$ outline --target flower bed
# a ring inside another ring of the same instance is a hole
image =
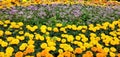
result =
[[[41,56],[50,57],[64,57],[62,56],[71,57],[104,57],[108,56],[113,57],[117,56],[120,57],[120,39],[119,41],[120,35],[120,20],[115,21],[111,22],[113,23],[105,22],[101,24],[92,24],[85,26],[78,25],[72,24],[73,25],[68,24],[64,25],[61,23],[56,23],[54,27],[43,25],[38,25],[40,26],[34,25],[26,25],[22,22],[16,22],[8,20],[3,20],[5,21],[0,21],[0,56],[3,57],[11,57],[9,56],[16,57],[24,57],[22,56],[30,57],[43,57]]]
[[[35,24],[40,25],[39,23],[47,25],[51,25],[51,27],[53,23],[54,24],[58,22],[60,22],[72,24],[87,25],[92,23],[93,24],[100,23],[108,21],[110,22],[116,20],[120,18],[120,6],[104,6],[106,7],[100,6],[87,5],[79,4],[53,4],[49,5],[45,4],[39,4],[41,5],[37,4],[39,5],[32,5],[27,7],[23,7],[19,6],[13,7],[10,9],[5,8],[0,10],[0,19],[8,19],[16,21],[20,21],[34,25]]]

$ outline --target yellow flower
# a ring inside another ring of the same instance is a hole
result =
[[[0,36],[3,36],[4,33],[1,29],[0,32]]]
[[[76,40],[80,40],[82,38],[80,36],[76,36],[75,38]]]
[[[82,38],[83,43],[84,42],[88,41],[88,38]]]
[[[5,20],[4,23],[6,24],[10,24],[10,20]]]
[[[58,54],[63,53],[63,49],[59,49],[58,51],[60,53]]]
[[[70,25],[65,26],[70,29],[73,27]]]
[[[1,46],[3,47],[7,47],[8,45],[8,43],[3,41],[2,40]]]
[[[85,31],[87,30],[82,30],[83,33],[87,32]]]
[[[5,31],[5,35],[11,35],[13,33],[9,31]]]
[[[31,43],[31,45],[35,43],[34,42],[33,40],[29,40],[28,42],[29,46]]]
[[[24,32],[25,31],[19,31],[19,33],[21,36]]]
[[[74,39],[73,35],[69,35],[67,39],[68,42],[72,42]]]
[[[43,25],[39,28],[42,29],[46,29],[48,27],[45,25]]]
[[[48,27],[47,30],[50,31],[53,29],[50,27]]]
[[[116,52],[117,51],[116,48],[112,47],[110,49],[111,52]]]
[[[64,43],[66,42],[66,39],[62,39],[61,42]]]
[[[0,23],[0,25],[3,25],[4,24],[1,20]]]
[[[60,28],[60,31],[64,31],[62,32],[66,31],[65,28],[61,27],[63,28]]]
[[[0,57],[6,57],[4,55],[6,54],[4,52],[0,52]]]
[[[77,30],[81,30],[82,28],[82,26],[78,26],[77,29]]]
[[[51,45],[50,50],[55,51],[56,49],[56,47],[52,46]]]
[[[54,33],[55,32],[59,32],[58,28],[53,28]]]
[[[18,44],[20,42],[19,39],[14,39],[9,43],[12,44]]]
[[[115,57],[117,55],[115,53],[111,52],[109,52],[111,57]]]
[[[72,25],[72,30],[77,30],[77,26],[76,25]]]
[[[44,36],[40,36],[40,40],[43,41],[44,40]]]
[[[45,49],[47,47],[47,43],[43,43],[39,46],[43,49]]]
[[[7,37],[7,41],[11,41],[15,38],[12,37]]]
[[[34,29],[38,29],[38,26],[34,25],[36,26],[33,26]]]
[[[22,44],[19,48],[19,50],[23,50],[21,51],[26,50],[24,49],[28,46],[27,43],[22,43]]]
[[[27,0],[22,0],[22,2],[27,2]]]
[[[59,42],[61,41],[61,38],[59,38],[55,39]]]
[[[106,47],[102,50],[104,50],[104,52],[109,52],[109,48]]]
[[[51,46],[55,46],[57,44],[54,42],[51,41],[47,42],[47,43],[49,47]]]
[[[6,50],[6,54],[9,54],[7,55],[12,56],[12,54],[14,50],[15,49],[11,47],[7,47]]]
[[[61,23],[57,23],[56,25],[57,27],[61,27],[63,25]]]

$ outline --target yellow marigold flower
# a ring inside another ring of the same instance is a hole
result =
[[[59,49],[58,51],[60,53],[58,54],[63,53],[63,49]]]
[[[82,28],[82,26],[78,26],[77,29],[77,30],[81,30]]]
[[[43,33],[46,33],[47,32],[46,29],[41,29],[42,34]]]
[[[11,35],[13,33],[9,31],[5,31],[5,35]]]
[[[53,28],[54,33],[55,32],[59,32],[59,29],[57,28]]]
[[[12,56],[12,54],[14,50],[15,49],[11,47],[7,47],[6,50],[6,54],[9,54],[7,55]]]
[[[85,31],[87,30],[82,30],[83,33],[87,32]]]
[[[105,52],[109,52],[109,48],[106,47],[103,49]]]
[[[73,27],[70,25],[65,26],[70,29]]]
[[[52,46],[51,45],[50,50],[55,51],[56,49],[56,47]]]
[[[14,39],[9,43],[12,44],[18,44],[20,42],[19,39]]]
[[[7,27],[9,25],[5,24],[4,23],[3,27]]]
[[[44,34],[48,35],[51,33],[47,32]]]
[[[77,30],[77,26],[76,25],[72,25],[72,30]]]
[[[19,48],[19,50],[23,50],[21,51],[26,50],[24,49],[28,46],[27,43],[22,43],[22,44]]]
[[[27,2],[27,0],[22,0],[22,2]]]
[[[20,26],[16,25],[14,25],[14,28],[20,28]]]
[[[19,51],[16,53],[15,52],[15,57],[23,57],[23,52]]]
[[[66,39],[62,39],[61,42],[64,43],[66,42]]]
[[[72,42],[74,39],[73,35],[69,35],[67,39],[68,42]]]
[[[43,49],[45,49],[47,47],[47,43],[43,43],[39,46]]]
[[[20,36],[21,35],[24,34],[24,31],[19,31]]]
[[[48,27],[45,25],[43,25],[39,28],[42,29],[46,29]]]
[[[38,29],[38,26],[34,25],[36,26],[33,26],[34,29]]]
[[[1,38],[0,40],[0,44],[1,44],[3,40]]]
[[[76,40],[80,40],[82,38],[80,36],[76,36],[75,38]]]
[[[42,42],[44,40],[44,36],[40,36],[39,40],[40,39]]]
[[[55,46],[57,44],[54,42],[51,41],[47,42],[48,46]]]
[[[5,53],[4,52],[0,52],[0,57],[4,57]]]
[[[82,38],[83,43],[84,42],[88,41],[88,38]]]
[[[51,27],[47,27],[47,30],[50,31],[53,29]]]
[[[7,47],[8,45],[8,43],[3,41],[2,40],[1,46],[3,47]]]
[[[1,20],[0,23],[0,25],[3,25],[4,24]]]
[[[57,23],[56,25],[57,27],[61,27],[63,25],[61,23]]]
[[[4,33],[1,29],[0,32],[0,36],[3,36]]]
[[[111,57],[115,57],[117,55],[115,53],[111,52],[109,52]]]
[[[12,37],[7,37],[7,41],[11,41],[15,38]]]
[[[61,27],[60,30],[60,31],[64,31],[62,32],[66,31],[65,28]]]
[[[61,41],[61,38],[59,38],[55,39],[59,42]]]
[[[116,52],[117,51],[115,47],[111,47],[110,50],[112,52]]]
[[[4,23],[6,24],[10,24],[10,20],[5,20]]]
[[[33,40],[28,40],[28,44],[30,45],[31,43],[31,45],[35,43],[34,42]]]

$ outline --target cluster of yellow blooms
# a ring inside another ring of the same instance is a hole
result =
[[[24,23],[22,22],[13,22],[9,20],[4,20],[6,21],[0,21],[0,57],[9,57],[13,56],[18,57],[43,57],[55,57],[53,56],[62,57],[77,57],[77,54],[79,57],[79,55],[83,57],[107,57],[105,56],[116,57],[116,56],[120,57],[119,48],[120,40],[120,20],[116,21],[111,22],[113,23],[107,22],[105,22],[101,24],[97,24],[95,25],[91,24],[87,26],[73,25],[66,24],[64,27],[62,23],[58,23],[54,26],[56,27],[52,27],[44,25],[39,26],[35,25],[34,26],[28,25],[24,25]],[[56,52],[57,54],[54,53]]]

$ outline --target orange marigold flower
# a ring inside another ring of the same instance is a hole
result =
[[[87,51],[86,54],[90,56],[88,57],[93,57],[93,53],[91,51]]]
[[[107,56],[103,53],[98,53],[97,52],[96,57],[105,57]]]
[[[96,47],[92,47],[91,49],[94,53],[95,51],[96,53],[97,49]]]
[[[30,53],[34,52],[34,48],[28,47],[27,48],[24,52],[25,55],[29,53]]]
[[[39,51],[36,55],[37,57],[41,57],[41,53]]]
[[[76,48],[75,51],[75,53],[79,54],[82,53],[82,49],[80,48]]]
[[[23,57],[23,52],[20,51],[16,53],[15,56],[16,57]]]
[[[117,56],[120,57],[120,53],[119,52]]]

